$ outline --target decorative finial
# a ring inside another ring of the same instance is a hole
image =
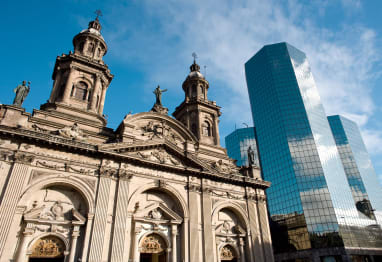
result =
[[[100,9],[98,9],[94,12],[96,15],[96,16],[97,21],[99,17],[103,15]]]
[[[192,56],[194,59],[194,64],[196,64],[196,58],[198,58],[197,54],[194,52],[193,51]]]

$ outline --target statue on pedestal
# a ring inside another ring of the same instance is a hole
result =
[[[26,86],[26,81],[24,80],[21,85],[19,85],[14,89],[14,93],[16,93],[13,103],[14,106],[21,107],[23,102],[28,94],[30,90],[30,83],[32,82],[28,82],[28,86]]]
[[[162,102],[161,99],[162,93],[167,91],[167,89],[162,89],[161,91],[159,84],[156,89],[152,92],[155,94],[156,98],[156,102],[155,104],[162,106]]]
[[[247,150],[248,158],[248,165],[250,166],[254,166],[255,164],[255,154],[252,148],[251,147],[250,145]]]
[[[155,112],[163,114],[167,114],[168,113],[168,109],[165,107],[163,107],[161,99],[162,93],[167,91],[167,89],[160,89],[160,88],[159,84],[156,89],[152,92],[154,93],[156,97],[156,101],[152,109],[150,110],[153,112]]]

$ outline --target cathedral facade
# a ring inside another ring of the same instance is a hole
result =
[[[25,83],[16,90],[17,94],[13,105],[0,105],[0,262],[31,262],[48,261],[55,262],[100,261],[127,262],[197,262],[234,261],[273,262],[273,255],[266,206],[265,189],[271,185],[262,179],[258,167],[237,167],[219,144],[219,125],[220,108],[207,97],[209,85],[195,60],[182,86],[186,97],[170,118],[161,102],[162,90],[158,87],[155,92],[157,99],[151,111],[127,115],[115,131],[107,127],[103,109],[108,87],[113,77],[103,58],[107,51],[107,45],[100,32],[101,26],[97,17],[88,27],[73,38],[74,51],[57,57],[52,78],[54,82],[49,100],[31,114],[22,109],[22,102],[29,90]]]

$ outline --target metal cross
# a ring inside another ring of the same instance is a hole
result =
[[[102,16],[102,14],[101,10],[97,9],[94,13],[98,16],[95,18],[99,18],[97,17]]]
[[[197,55],[194,51],[192,54],[192,55],[194,59],[194,64],[197,57]]]

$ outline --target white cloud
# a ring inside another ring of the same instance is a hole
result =
[[[181,93],[181,83],[185,77],[185,65],[191,64],[191,52],[196,51],[200,58],[198,63],[207,65],[207,78],[210,83],[210,95],[223,109],[224,114],[221,119],[222,136],[233,130],[234,123],[252,123],[244,73],[244,63],[265,44],[286,41],[306,53],[323,103],[327,114],[342,114],[351,118],[363,126],[367,125],[369,117],[374,114],[375,106],[371,93],[372,82],[381,73],[376,71],[376,63],[382,59],[377,47],[377,37],[374,31],[356,24],[344,25],[335,31],[322,27],[312,19],[314,12],[325,13],[325,8],[331,8],[330,2],[313,1],[309,7],[292,0],[285,6],[276,1],[245,0],[241,1],[207,1],[203,0],[187,1],[168,0],[164,1],[147,1],[143,2],[142,20],[137,23],[124,16],[124,10],[129,7],[124,5],[113,9],[113,19],[117,25],[118,30],[108,35],[107,39],[112,42],[109,50],[112,55],[141,67],[147,76],[146,82],[159,81],[164,82],[172,91]],[[365,141],[371,152],[381,152],[382,144],[381,131],[364,130]],[[342,0],[342,6],[346,9],[362,8],[359,0]]]

